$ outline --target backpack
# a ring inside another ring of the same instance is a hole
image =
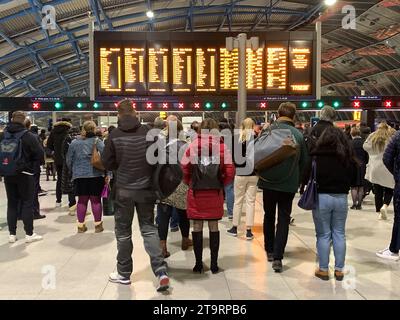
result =
[[[223,184],[221,175],[219,162],[216,161],[216,157],[210,156],[202,156],[197,159],[196,164],[192,164],[192,186],[191,186],[193,190],[218,190],[223,189],[224,185]]]
[[[0,143],[0,176],[14,176],[18,174],[24,167],[24,162],[22,148],[22,143],[21,141],[23,136],[28,130],[23,130],[19,132],[15,133],[11,133],[5,130],[3,139]]]

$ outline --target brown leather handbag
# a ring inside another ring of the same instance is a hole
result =
[[[97,143],[98,139],[95,139],[95,141],[93,145],[91,160],[91,165],[95,168],[101,171],[105,171],[105,168],[101,160],[101,156],[97,148]]]

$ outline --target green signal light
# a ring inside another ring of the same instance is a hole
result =
[[[225,102],[224,101],[221,105],[222,106],[220,107],[224,109],[228,107],[228,104]]]
[[[78,104],[77,102],[77,108],[81,109],[82,107],[83,109],[83,104],[79,102]]]
[[[207,109],[211,109],[212,105],[210,102],[207,102],[205,105],[205,106]]]
[[[338,101],[334,101],[333,103],[333,107],[336,108],[338,108],[340,106],[340,102]]]
[[[99,103],[95,102],[93,105],[93,107],[94,109],[98,109],[100,107]]]
[[[55,108],[58,109],[60,109],[62,106],[60,102],[56,102],[55,104]]]
[[[318,106],[319,108],[323,108],[324,107],[324,103],[325,102],[322,101],[318,102]]]
[[[307,108],[309,106],[308,102],[302,102],[301,107],[303,108]]]

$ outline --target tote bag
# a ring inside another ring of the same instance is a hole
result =
[[[312,210],[316,209],[317,205],[318,197],[317,189],[316,174],[316,161],[317,160],[313,159],[312,164],[312,169],[311,176],[308,183],[305,191],[302,195],[298,203],[299,207],[305,210]]]
[[[97,148],[97,143],[98,139],[95,139],[95,141],[93,145],[91,160],[91,165],[95,168],[101,171],[104,171],[105,169],[105,168],[102,163],[100,154]]]

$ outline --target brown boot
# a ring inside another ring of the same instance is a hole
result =
[[[335,270],[335,271],[334,275],[336,280],[338,281],[342,281],[344,277],[344,273],[341,271]]]
[[[78,233],[84,233],[88,230],[85,224],[83,223],[78,223],[78,225],[77,230],[78,228]]]
[[[168,258],[170,255],[171,254],[167,251],[167,247],[166,240],[160,240],[161,250],[162,248],[162,254],[164,258]]]
[[[101,221],[102,222],[95,223],[95,233],[100,233],[104,231],[103,222]]]
[[[329,272],[327,271],[325,271],[318,269],[315,272],[315,276],[321,279],[321,280],[328,281],[329,279]]]
[[[184,238],[183,236],[182,241],[181,248],[183,251],[188,250],[190,246],[193,246],[193,243],[191,239],[187,238]]]

